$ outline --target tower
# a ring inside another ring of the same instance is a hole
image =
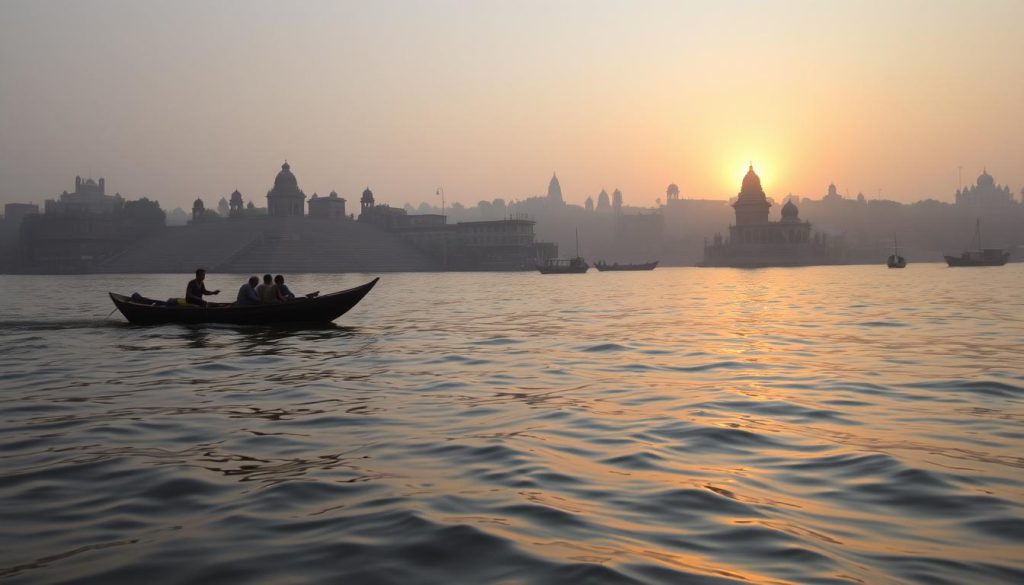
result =
[[[547,198],[550,203],[564,204],[561,187],[559,182],[555,173],[554,172],[549,184]]]
[[[192,218],[193,222],[198,222],[202,221],[205,213],[205,207],[203,202],[201,198],[197,198],[193,203],[192,212]]]
[[[760,178],[753,170],[751,165],[742,182],[742,186],[737,199],[733,204],[735,211],[737,226],[767,224],[771,203],[767,201],[766,195],[761,185]]]
[[[372,191],[367,187],[363,192],[360,200],[361,208],[361,214],[363,214],[374,207],[374,199]]]
[[[229,204],[229,217],[241,217],[244,211],[244,207],[241,193],[237,189],[230,195]]]
[[[671,183],[666,190],[666,199],[668,203],[671,203],[679,200],[680,194],[679,187],[675,183]]]

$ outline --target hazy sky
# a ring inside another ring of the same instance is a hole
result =
[[[678,183],[684,197],[726,198],[735,195],[748,160],[753,160],[770,195],[821,196],[831,180],[843,191],[908,201],[929,197],[952,201],[960,165],[967,184],[983,167],[1019,195],[1024,174],[1024,0],[711,2],[645,1],[237,1],[196,2],[0,0],[0,202],[41,201],[73,187],[74,175],[106,177],[108,188],[130,198],[156,196],[168,210],[203,195],[208,205],[237,188],[260,204],[286,157],[307,195],[335,190],[352,202],[370,184],[380,201],[398,204],[435,199],[435,188],[443,184],[449,202],[542,195],[553,170],[557,170],[567,201],[577,203],[605,188],[622,188],[627,204],[652,205],[670,181]]]

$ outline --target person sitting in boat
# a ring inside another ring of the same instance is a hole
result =
[[[205,307],[208,303],[203,298],[204,295],[215,295],[219,294],[220,290],[210,291],[206,289],[204,283],[206,271],[203,269],[197,269],[195,273],[195,278],[188,283],[185,297],[186,303]]]
[[[284,278],[281,274],[274,277],[274,288],[276,296],[278,302],[286,302],[294,300],[295,296],[290,290],[284,282]]]
[[[256,291],[258,285],[260,281],[258,277],[254,275],[249,278],[247,282],[240,287],[235,304],[237,306],[249,306],[261,304],[261,300],[259,295]]]
[[[263,283],[259,285],[256,289],[262,303],[267,304],[272,303],[276,303],[277,301],[276,291],[274,289],[274,285],[272,275],[266,273],[263,277]]]

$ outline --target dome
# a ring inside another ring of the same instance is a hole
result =
[[[781,211],[782,219],[797,220],[799,211],[797,206],[793,202],[792,200],[789,200],[783,207]]]
[[[367,187],[362,194],[364,199],[365,198],[372,199],[373,195],[372,191]]]
[[[983,169],[983,173],[978,177],[977,182],[978,186],[986,187],[990,187],[994,186],[994,180],[992,176],[987,173],[987,169]]]
[[[282,170],[277,175],[274,182],[274,188],[296,189],[298,188],[297,184],[297,180],[293,173],[290,170],[290,166],[286,161],[281,168]]]
[[[672,183],[668,185],[666,192],[669,195],[678,195],[680,192],[679,187],[674,183]]]
[[[193,208],[197,208],[200,209],[204,208],[204,204],[201,198],[197,198],[194,202],[193,204]]]
[[[329,198],[333,199],[337,199],[338,197],[338,196],[337,192],[332,190],[329,195]]]
[[[741,193],[763,193],[760,178],[754,171],[751,165],[742,182]]]

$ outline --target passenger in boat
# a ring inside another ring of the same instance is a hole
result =
[[[252,276],[240,287],[235,304],[237,306],[249,306],[262,304],[259,294],[255,291],[260,281],[257,276]]]
[[[274,288],[278,303],[279,302],[287,302],[295,299],[295,295],[290,290],[284,282],[284,277],[281,275],[276,275],[274,279]]]
[[[272,275],[266,273],[263,277],[263,283],[258,286],[256,290],[261,300],[261,303],[267,304],[277,302],[276,294],[274,287]]]
[[[205,307],[208,303],[203,298],[204,295],[215,295],[219,294],[220,290],[210,291],[205,288],[204,282],[206,271],[203,269],[197,269],[195,273],[195,279],[189,281],[186,291],[186,303]]]

